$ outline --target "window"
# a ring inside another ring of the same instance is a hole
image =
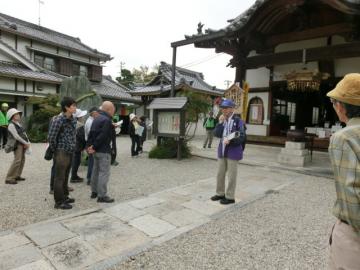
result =
[[[44,66],[43,66],[44,68],[49,70],[54,71],[56,70],[55,64],[55,60],[53,58],[45,57],[44,62]]]
[[[288,102],[287,105],[287,114],[289,117],[289,119],[290,123],[295,123],[296,111],[296,103]]]
[[[36,64],[48,70],[55,71],[56,71],[56,67],[55,60],[54,58],[47,57],[40,55],[35,55],[34,58],[35,65]]]
[[[274,114],[279,115],[285,115],[289,117],[289,122],[291,123],[295,123],[296,117],[296,103],[290,102],[288,102],[284,100],[276,99],[274,105],[273,110],[274,108]]]
[[[82,75],[86,77],[88,76],[88,68],[89,67],[85,66],[80,65],[79,74],[80,75]]]
[[[80,69],[79,65],[75,64],[73,64],[73,68],[72,75],[78,76],[80,71]]]
[[[312,123],[313,125],[317,125],[319,121],[319,108],[317,107],[313,107],[312,116]]]
[[[263,102],[261,99],[261,98],[256,97],[252,99],[251,99],[249,103],[248,122],[251,124],[263,124]]]

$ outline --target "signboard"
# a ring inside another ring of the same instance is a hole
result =
[[[180,111],[176,112],[163,112],[159,111],[158,114],[158,133],[169,134],[180,134]]]

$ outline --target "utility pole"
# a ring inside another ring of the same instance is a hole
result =
[[[232,81],[230,80],[225,80],[224,83],[225,84],[227,89],[228,89]]]
[[[41,21],[40,10],[41,5],[44,5],[44,1],[40,0],[38,2],[38,17],[39,15],[38,20],[38,25],[40,26],[41,25]]]
[[[122,71],[125,66],[125,62],[120,61],[120,75]]]

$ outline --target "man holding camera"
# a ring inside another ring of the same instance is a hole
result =
[[[243,121],[239,117],[234,115],[235,103],[229,99],[224,99],[220,105],[223,114],[219,118],[219,123],[215,126],[214,135],[220,139],[218,150],[218,165],[217,182],[216,195],[212,196],[211,200],[215,201],[219,200],[221,204],[230,204],[235,203],[235,195],[237,172],[237,162],[243,158],[243,152],[245,141],[245,126]],[[226,172],[228,175],[228,185],[225,193],[225,180]]]

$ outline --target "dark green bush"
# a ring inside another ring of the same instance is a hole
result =
[[[163,138],[161,143],[160,146],[154,146],[149,153],[149,158],[166,159],[170,159],[177,158],[178,142],[173,138]],[[181,148],[181,158],[188,158],[191,156],[191,152],[189,146],[188,146],[186,141],[183,141]]]

